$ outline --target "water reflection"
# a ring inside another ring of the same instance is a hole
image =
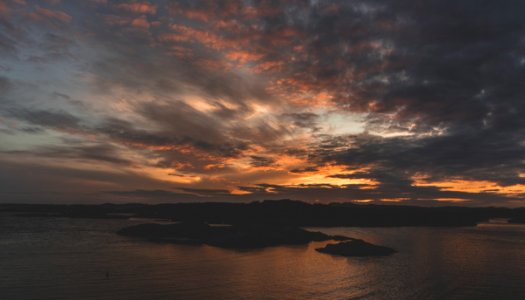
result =
[[[307,246],[277,247],[248,251],[236,251],[207,246],[187,246],[151,243],[114,235],[115,230],[130,224],[124,220],[86,220],[2,217],[0,221],[0,288],[2,299],[267,299],[495,299],[525,299],[525,289],[522,285],[525,272],[525,227],[516,225],[487,224],[473,228],[345,228],[316,229],[331,234],[341,234],[364,239],[373,243],[393,247],[400,252],[390,257],[374,258],[345,258],[318,253],[314,249],[327,243],[312,243]]]

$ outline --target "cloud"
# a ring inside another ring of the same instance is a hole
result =
[[[121,156],[117,148],[107,144],[94,144],[78,145],[78,141],[72,141],[63,146],[52,146],[44,147],[32,150],[32,154],[42,157],[47,157],[72,160],[75,159],[87,161],[91,161],[109,163],[117,165],[124,165],[129,166],[133,165],[133,162]]]
[[[516,204],[524,197],[519,190],[524,181],[525,91],[521,86],[525,76],[525,23],[520,13],[525,5],[516,1],[505,2],[433,0],[418,4],[412,1],[274,1],[183,1],[175,2],[155,1],[94,1],[15,4],[11,1],[0,7],[0,68],[5,71],[0,78],[1,136],[10,143],[3,155],[10,157],[30,156],[34,165],[55,162],[48,170],[57,173],[66,162],[86,168],[86,161],[103,169],[116,167],[139,176],[99,177],[96,184],[102,197],[180,198],[187,193],[190,200],[273,199],[290,198],[314,201],[395,201],[433,204],[461,199],[463,204]],[[468,191],[458,183],[469,183],[480,188],[478,192]],[[118,183],[118,188],[101,187],[105,180]],[[136,178],[144,178],[145,184],[136,186]]]
[[[151,25],[148,21],[146,16],[144,15],[134,19],[133,20],[131,23],[132,26],[139,28],[145,29],[149,29]]]
[[[157,6],[147,2],[135,2],[133,3],[121,3],[116,5],[117,8],[124,11],[129,12],[143,14],[155,14],[157,10]]]
[[[265,157],[253,155],[251,157],[250,155],[251,161],[251,165],[257,167],[259,167],[270,166],[275,163],[275,160],[269,157]]]
[[[11,156],[3,155],[0,161],[0,178],[4,184],[0,189],[0,194],[3,201],[13,203],[19,202],[26,203],[82,203],[114,201],[119,199],[96,192],[112,189],[117,189],[132,183],[137,187],[146,187],[154,189],[159,187],[151,178],[134,173],[122,171],[114,168],[110,169],[96,165],[83,165],[67,163],[62,164],[25,154],[15,153]]]
[[[72,18],[71,16],[64,12],[59,10],[53,10],[38,6],[36,6],[34,11],[32,12],[27,14],[27,16],[31,19],[35,21],[53,21],[51,22],[57,21],[61,23],[67,23],[71,22]]]
[[[32,124],[55,129],[77,129],[81,128],[81,120],[67,112],[63,111],[34,110],[33,110],[18,109],[16,110],[12,110],[7,114],[18,119],[20,119]]]
[[[7,93],[10,88],[11,88],[11,84],[9,79],[5,77],[1,76],[0,77],[0,92],[2,92],[2,94]]]

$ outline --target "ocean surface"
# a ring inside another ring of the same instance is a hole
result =
[[[0,299],[270,299],[525,299],[525,225],[485,224],[468,228],[314,228],[329,234],[340,234],[363,239],[370,242],[395,248],[400,252],[390,257],[376,258],[351,258],[337,257],[316,252],[315,248],[322,246],[327,242],[317,242],[304,246],[286,246],[246,251],[228,250],[207,246],[190,246],[153,243],[116,235],[115,231],[123,227],[144,222],[144,220],[104,220],[26,217],[22,218],[0,214]]]

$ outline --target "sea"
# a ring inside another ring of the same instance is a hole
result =
[[[283,246],[252,250],[231,250],[208,246],[197,246],[154,243],[115,234],[119,228],[152,221],[137,219],[83,219],[36,217],[19,217],[2,212],[0,219],[0,300],[40,299],[238,299],[470,299],[525,299],[525,226],[496,223],[481,224],[475,227],[451,228],[411,227],[383,228],[306,228],[330,234],[345,235],[396,249],[398,253],[387,257],[349,258],[320,253],[314,250],[331,242],[315,242],[302,246]]]

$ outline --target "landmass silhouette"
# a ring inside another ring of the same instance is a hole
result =
[[[251,249],[287,245],[303,245],[315,241],[341,241],[337,244],[329,244],[316,250],[322,253],[346,256],[384,256],[394,254],[396,250],[383,246],[374,245],[364,241],[344,236],[334,236],[306,230],[300,227],[323,227],[344,226],[367,227],[422,226],[473,226],[493,218],[508,218],[510,223],[525,223],[525,209],[521,208],[516,209],[491,207],[475,208],[454,206],[444,207],[426,207],[391,205],[360,205],[349,203],[311,204],[299,201],[287,200],[266,200],[268,201],[245,203],[229,203],[221,202],[158,204],[154,205],[142,204],[61,205],[32,204],[0,204],[0,212],[10,212],[21,217],[113,218],[132,218],[161,219],[176,222],[172,224],[146,223],[123,228],[116,233],[120,235],[159,242],[205,245],[231,249]]]
[[[366,242],[360,239],[350,239],[352,240],[334,244],[329,244],[324,247],[315,249],[319,252],[336,255],[345,256],[355,256],[359,257],[372,256],[386,256],[391,255],[397,252],[397,251],[388,247],[375,245]]]
[[[306,244],[312,241],[343,240],[349,240],[350,238],[342,236],[333,236],[318,232],[314,232],[302,229],[298,227],[290,226],[265,225],[255,224],[240,226],[213,226],[203,223],[192,223],[185,222],[174,224],[141,224],[124,228],[116,232],[122,235],[143,238],[159,242],[166,242],[188,244],[205,244],[225,248],[243,248],[245,249],[284,245],[297,245]]]
[[[87,218],[142,218],[163,219],[181,222],[203,222],[211,224],[228,224],[232,225],[263,224],[285,225],[305,227],[333,227],[340,226],[373,227],[420,226],[474,226],[479,223],[495,218],[505,218],[517,222],[525,220],[525,208],[479,207],[461,207],[457,206],[437,207],[426,207],[395,205],[367,205],[347,203],[313,204],[290,200],[268,200],[259,202],[243,203],[215,202],[159,204],[154,205],[142,204],[60,205],[32,204],[0,204],[0,211],[15,213],[20,216]]]
[[[323,248],[315,249],[320,252],[331,254],[347,256],[383,256],[393,254],[395,250],[382,246],[377,246],[363,241],[340,235],[329,235],[319,232],[313,232],[295,226],[285,225],[254,224],[212,226],[201,222],[184,222],[173,224],[157,224],[153,223],[141,224],[123,228],[116,233],[121,235],[146,239],[151,241],[181,244],[204,244],[223,248],[238,249],[252,249],[286,245],[303,245],[315,241],[327,241],[332,240],[345,242],[337,244],[330,244]]]
[[[525,208],[477,207],[425,207],[394,205],[361,205],[350,203],[313,204],[285,199],[246,203],[229,203],[221,202],[158,204],[154,205],[142,204],[61,205],[23,204],[0,204],[0,212],[10,212],[21,217],[115,218],[143,218],[176,222],[172,224],[141,224],[123,228],[116,233],[121,235],[154,241],[182,244],[202,244],[231,249],[248,249],[287,245],[301,245],[316,241],[341,241],[337,244],[329,244],[316,250],[322,253],[347,256],[382,256],[394,254],[395,250],[387,247],[370,244],[365,241],[343,236],[332,236],[319,232],[308,231],[300,227],[327,227],[342,226],[365,227],[426,226],[474,226],[479,223],[495,218],[508,218],[510,223],[525,223]]]

